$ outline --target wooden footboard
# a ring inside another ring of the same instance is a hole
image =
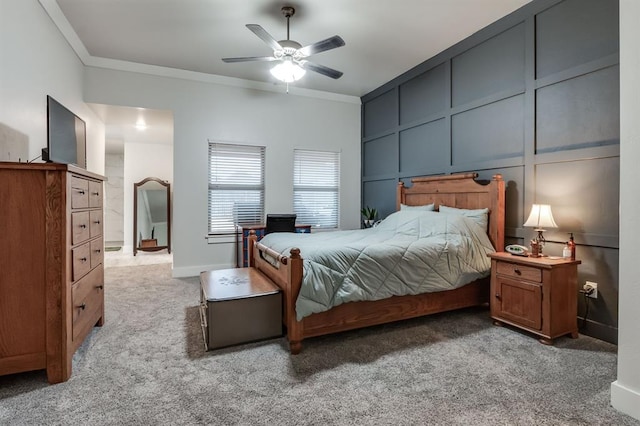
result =
[[[292,355],[301,352],[303,335],[303,322],[297,321],[295,306],[302,282],[303,268],[302,260],[299,249],[293,248],[289,256],[283,256],[258,242],[255,232],[251,230],[249,238],[249,266],[257,268],[267,276],[282,290],[283,298],[283,323],[287,330],[287,335]]]
[[[457,309],[485,304],[489,302],[489,277],[453,290],[407,296],[397,296],[377,301],[350,302],[334,307],[328,311],[309,315],[300,321],[296,320],[296,303],[302,282],[303,262],[299,249],[292,248],[289,256],[283,256],[258,242],[254,232],[249,239],[249,252],[250,266],[257,268],[270,278],[283,292],[283,323],[286,328],[291,353],[296,354],[301,351],[303,338],[328,334]],[[481,185],[474,181],[478,174],[469,173],[462,175],[453,175],[412,179],[413,187],[407,188],[400,182],[397,196],[398,204],[419,205],[434,203],[436,208],[441,204],[451,207],[474,209],[489,206],[489,236],[497,251],[501,251],[504,245],[504,183],[500,175],[495,176],[489,185]]]

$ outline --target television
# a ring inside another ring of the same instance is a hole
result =
[[[85,122],[72,112],[50,96],[47,96],[47,148],[42,149],[42,157],[43,161],[77,165],[82,168],[86,168],[86,126]]]

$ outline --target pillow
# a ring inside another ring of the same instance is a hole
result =
[[[488,208],[478,209],[465,209],[443,206],[445,205],[440,205],[438,210],[442,213],[462,215],[471,219],[475,221],[486,233],[488,228],[488,214],[489,210]]]
[[[411,206],[403,204],[400,205],[400,210],[416,210],[429,211],[433,211],[435,210],[435,206],[434,204],[430,204],[417,206]]]

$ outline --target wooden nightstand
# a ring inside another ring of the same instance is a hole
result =
[[[578,338],[577,317],[577,265],[582,262],[577,260],[523,257],[501,252],[487,255],[492,259],[490,310],[495,325],[507,324],[518,327],[540,336],[540,343],[553,344],[553,339],[568,334],[573,338]]]

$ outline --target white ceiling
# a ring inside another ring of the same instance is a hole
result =
[[[342,71],[345,75],[336,80],[310,71],[291,89],[327,92],[341,96],[360,97],[524,5],[531,0],[257,0],[39,0],[85,65],[121,69],[138,69],[143,72],[154,72],[154,66],[166,67],[175,75],[189,71],[225,84],[261,84],[265,90],[284,91],[284,86],[273,78],[269,72],[272,62],[223,63],[222,57],[270,56],[272,51],[262,40],[246,28],[245,24],[258,24],[277,40],[286,39],[286,20],[281,12],[281,6],[293,6],[297,10],[290,22],[290,37],[304,46],[338,34],[345,40],[345,46],[310,56],[311,61]]]
[[[105,124],[105,148],[107,154],[120,154],[124,152],[124,143],[134,143],[173,144],[173,111],[136,108],[88,103],[96,114]]]

